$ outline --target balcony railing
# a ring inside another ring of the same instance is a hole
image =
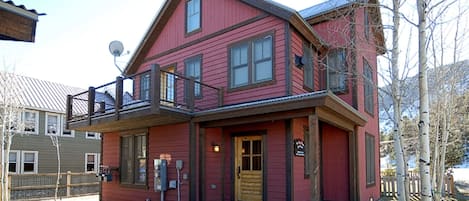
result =
[[[222,103],[222,89],[210,86],[198,81],[191,77],[186,77],[177,73],[161,70],[158,65],[153,65],[150,70],[125,77],[118,76],[115,81],[96,87],[91,87],[86,91],[73,95],[68,95],[67,100],[67,121],[70,122],[89,120],[103,116],[116,115],[116,119],[119,119],[119,115],[126,112],[143,108],[150,109],[153,114],[158,114],[161,109],[190,113],[219,107]]]

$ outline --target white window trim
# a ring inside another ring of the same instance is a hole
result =
[[[100,153],[85,153],[85,160],[84,160],[85,162],[84,171],[88,173],[97,172],[99,171],[100,157]],[[89,155],[94,155],[95,162],[94,167],[95,171],[87,171],[88,160],[87,162],[87,160]]]
[[[46,113],[45,116],[45,126],[44,130],[45,135],[59,136],[62,132],[61,125],[61,115],[54,113]],[[48,133],[48,120],[49,116],[56,116],[57,118],[57,130],[55,134],[51,133]]]
[[[27,112],[34,113],[36,118],[35,121],[35,130],[34,132],[28,131],[24,131],[24,128],[23,131],[24,133],[29,134],[33,134],[38,135],[39,133],[39,111],[30,110],[26,110],[24,111],[23,112],[22,119],[22,123],[25,124],[25,117],[26,119],[25,113]]]
[[[24,174],[37,174],[38,172],[38,151],[22,151],[21,154],[21,173]],[[34,159],[34,168],[33,172],[26,172],[24,171],[24,167],[25,161],[24,163],[25,154],[27,153],[33,153],[35,158]]]
[[[66,123],[65,115],[61,115],[60,122],[60,127],[61,133],[60,131],[61,136],[65,137],[69,137],[71,138],[75,137],[75,130],[68,130],[72,133],[69,135],[64,135],[64,132],[66,129],[65,125]]]
[[[22,163],[21,164],[21,159],[20,155],[21,151],[15,150],[10,150],[10,154],[13,153],[17,154],[16,155],[16,168],[15,172],[8,172],[11,174],[19,174],[20,172],[20,167]],[[11,163],[10,159],[9,162],[10,163]]]
[[[92,132],[86,131],[85,136],[86,139],[95,139],[100,140],[101,138],[101,136],[100,138],[101,134],[97,132]],[[91,133],[93,133],[96,135],[94,137],[90,137],[87,135]]]

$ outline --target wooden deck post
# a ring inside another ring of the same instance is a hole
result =
[[[160,66],[157,64],[152,64],[151,68],[150,77],[150,99],[151,109],[152,113],[159,113],[160,97],[160,93],[161,75]]]
[[[91,125],[91,121],[92,117],[94,114],[95,95],[95,88],[93,87],[89,87],[88,92],[88,125]]]
[[[66,129],[69,129],[69,122],[72,118],[73,112],[72,113],[73,109],[73,96],[71,95],[67,95],[66,104]]]
[[[224,93],[224,89],[223,87],[219,89],[218,92],[218,107],[222,107],[223,105],[223,100],[224,102],[223,97]]]
[[[119,120],[119,114],[121,107],[122,109],[123,99],[123,77],[119,76],[117,76],[116,79],[116,84],[115,105],[114,107],[115,111],[115,116],[116,120]]]
[[[188,94],[187,101],[188,106],[190,110],[190,111],[194,111],[195,105],[195,81],[194,77],[190,77],[189,79],[188,88],[187,86],[187,91],[186,93]]]
[[[318,118],[316,114],[308,115],[309,135],[309,143],[310,147],[308,150],[310,157],[310,169],[311,195],[311,201],[317,201],[321,200],[321,186],[320,180],[321,182],[320,173],[320,146],[319,127],[319,123]]]
[[[71,178],[72,174],[71,176],[71,171],[67,171],[67,175],[66,186],[66,196],[69,197],[71,196]]]

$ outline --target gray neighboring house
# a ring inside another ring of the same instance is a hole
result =
[[[24,130],[14,136],[9,157],[10,161],[9,166],[10,172],[15,174],[54,173],[57,171],[57,157],[55,148],[52,143],[50,136],[58,136],[60,145],[61,165],[61,172],[95,172],[99,169],[99,165],[101,149],[101,141],[99,133],[89,132],[77,132],[65,129],[65,122],[66,98],[68,94],[75,94],[84,90],[82,89],[39,79],[17,75],[17,82],[22,86],[21,93],[21,102],[25,109],[22,115],[22,119],[24,123]]]

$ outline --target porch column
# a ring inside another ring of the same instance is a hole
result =
[[[358,191],[359,191],[358,187],[358,185],[359,187],[357,175],[358,177],[358,168],[357,163],[358,159],[357,154],[357,134],[356,136],[357,131],[357,127],[356,125],[354,131],[349,131],[349,167],[350,181],[349,179],[350,185],[350,201],[359,200],[359,195]]]
[[[308,115],[309,135],[309,144],[310,146],[308,150],[309,158],[311,166],[310,170],[311,194],[311,201],[321,201],[321,183],[320,173],[321,175],[320,169],[321,159],[320,155],[321,153],[320,146],[319,127],[319,123],[318,118],[316,114]]]

